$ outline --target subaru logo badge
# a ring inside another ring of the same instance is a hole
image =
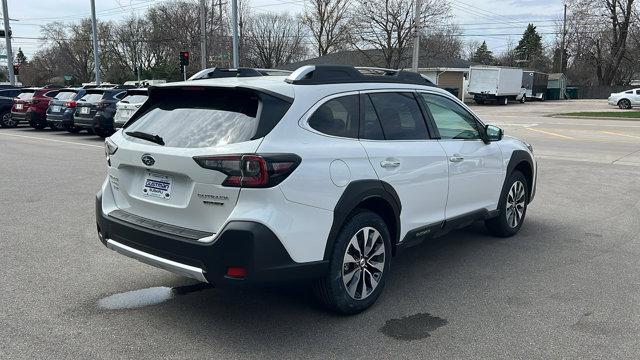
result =
[[[142,155],[141,159],[144,164],[148,166],[153,166],[155,163],[155,159],[149,154],[145,154],[143,155]]]

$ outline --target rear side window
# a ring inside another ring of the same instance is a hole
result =
[[[22,92],[24,93],[20,93],[17,97],[20,99],[24,100],[33,98],[34,92]]]
[[[69,100],[73,99],[76,95],[76,93],[74,92],[69,91],[65,91],[63,92],[59,92],[55,97],[55,99],[60,100]]]
[[[147,100],[148,96],[147,95],[139,94],[130,94],[132,95],[128,95],[122,99],[122,102],[134,104],[138,104],[143,103]]]
[[[350,95],[329,100],[320,106],[309,119],[308,122],[310,127],[322,133],[329,135],[350,138],[357,138],[359,122],[358,116],[359,112],[359,99],[357,95]]]
[[[247,141],[264,136],[273,128],[288,109],[289,103],[274,97],[245,90],[188,88],[178,89],[169,88],[156,91],[148,104],[148,109],[125,128],[125,133],[137,131],[162,137],[166,147],[191,148],[198,148],[219,146]],[[130,136],[131,141],[150,143]]]
[[[385,140],[424,140],[429,138],[425,121],[415,97],[412,93],[393,93],[374,93],[368,94],[373,109],[367,112],[365,101],[365,113],[368,113],[369,119],[364,123],[375,124],[373,117],[374,111],[380,123]]]
[[[103,93],[88,93],[84,95],[79,101],[86,102],[96,102],[102,99],[103,95]]]

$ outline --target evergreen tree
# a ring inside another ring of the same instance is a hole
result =
[[[23,52],[21,48],[18,48],[18,51],[16,55],[16,61],[18,65],[21,65],[27,62],[27,59]]]
[[[514,50],[518,64],[524,67],[539,63],[544,56],[542,41],[542,37],[538,33],[535,26],[533,24],[529,24],[523,35],[523,36]]]
[[[495,60],[492,51],[489,50],[487,46],[486,41],[483,42],[474,53],[470,60],[472,63],[476,63],[486,65],[494,64]]]

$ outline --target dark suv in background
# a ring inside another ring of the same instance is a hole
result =
[[[53,100],[50,101],[46,114],[46,121],[50,128],[56,130],[67,130],[71,132],[77,132],[74,126],[74,114],[77,103],[78,100],[86,94],[86,90],[81,88],[65,88],[60,90]]]
[[[4,89],[0,90],[0,127],[12,127],[11,113],[11,109],[13,105],[13,101],[16,96],[21,92],[21,89],[18,88],[14,89]]]
[[[101,137],[109,137],[114,131],[114,124],[113,120],[116,109],[116,103],[121,100],[126,96],[126,90],[117,87],[108,89],[96,88],[86,90],[86,94],[78,100],[74,116],[74,126],[77,132],[83,129],[92,132]]]

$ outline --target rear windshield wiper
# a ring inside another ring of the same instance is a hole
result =
[[[133,131],[131,132],[126,132],[127,135],[138,138],[146,140],[163,146],[165,145],[165,143],[162,137],[158,135],[149,134],[144,132],[137,131]]]

